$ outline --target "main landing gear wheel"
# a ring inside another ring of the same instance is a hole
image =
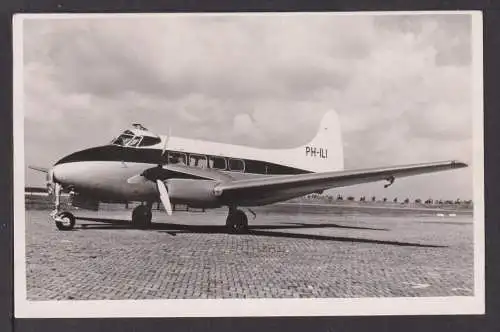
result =
[[[144,205],[139,205],[133,210],[132,215],[132,225],[137,228],[146,228],[150,227],[152,218],[152,214],[151,210],[148,206]]]
[[[69,212],[61,212],[55,216],[55,223],[57,228],[62,231],[66,231],[71,230],[74,228],[75,224],[75,218],[73,214]]]
[[[237,210],[230,211],[228,216],[226,220],[226,227],[228,228],[228,232],[234,234],[240,234],[247,233],[248,231],[248,219],[246,215],[243,211],[236,209]]]

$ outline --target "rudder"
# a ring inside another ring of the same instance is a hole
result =
[[[300,163],[301,168],[314,172],[340,171],[344,169],[343,145],[340,121],[338,114],[333,110],[324,114],[319,126],[316,136],[308,143],[301,147],[296,149],[298,153],[302,155],[302,157],[297,156],[297,162]]]

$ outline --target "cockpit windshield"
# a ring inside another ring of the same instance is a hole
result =
[[[161,142],[161,138],[157,137],[143,135],[139,135],[128,130],[125,130],[121,135],[116,138],[112,140],[110,144],[114,145],[131,147],[135,147],[150,146],[155,145]]]
[[[129,135],[123,134],[116,138],[110,143],[114,145],[126,146],[134,136],[133,135]]]

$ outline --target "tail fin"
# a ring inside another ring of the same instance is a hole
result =
[[[343,145],[340,121],[338,114],[334,111],[328,111],[322,118],[317,134],[310,142],[303,146],[295,149],[296,164],[301,168],[309,171],[316,172],[339,171],[344,169]]]

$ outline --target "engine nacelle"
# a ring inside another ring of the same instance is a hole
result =
[[[85,209],[87,210],[98,211],[99,207],[99,201],[96,200],[84,195],[77,193],[71,193],[70,195],[69,204],[74,207]]]
[[[217,183],[211,180],[175,179],[170,179],[165,181],[170,199],[175,204],[185,204],[191,207],[198,208],[215,208],[221,206],[219,199],[214,193],[214,188]]]

